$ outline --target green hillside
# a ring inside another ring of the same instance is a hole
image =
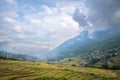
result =
[[[106,51],[110,50],[115,49],[115,48],[120,49],[120,36],[115,36],[111,38],[106,39],[108,40],[104,40],[100,42],[98,42],[96,43],[91,45],[88,50],[89,51],[101,50]]]
[[[117,68],[116,66],[120,67],[119,57],[120,59],[119,55],[120,57],[120,36],[114,36],[114,37],[107,39],[103,41],[99,42],[93,44],[88,47],[86,48],[88,49],[84,48],[86,49],[85,53],[80,56],[82,56],[81,58],[85,60],[88,64],[87,66],[98,67],[102,67],[106,65],[104,64],[108,65],[105,67],[115,69],[112,67],[116,67]],[[120,69],[119,67],[118,69]]]

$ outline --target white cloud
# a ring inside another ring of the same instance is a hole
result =
[[[65,11],[65,14],[63,10],[63,12],[59,12],[59,11],[61,7],[55,7],[57,8],[53,7],[51,8],[47,6],[43,6],[46,7],[45,10],[46,10],[47,7],[47,10],[48,11],[39,12],[42,14],[39,14],[43,16],[42,17],[37,14],[34,18],[34,13],[33,15],[29,14],[30,15],[25,15],[24,17],[27,21],[26,23],[30,24],[27,27],[27,24],[24,28],[27,32],[28,30],[36,35],[34,35],[34,38],[38,38],[39,41],[44,40],[47,44],[51,45],[49,47],[52,49],[64,42],[64,41],[69,39],[79,34],[80,30],[80,28],[77,23],[73,20],[71,15],[72,15],[73,12],[72,11],[70,16],[70,13],[66,13]],[[47,14],[46,12],[49,12],[50,10],[50,15],[49,13]],[[68,10],[70,9],[68,8],[67,8]],[[38,16],[37,18],[35,17]],[[45,15],[46,14],[48,15]]]
[[[13,29],[18,32],[20,33],[24,32],[22,30],[22,26],[18,24],[19,25],[15,25]]]
[[[13,4],[17,1],[15,0],[6,0],[6,2],[10,4]]]
[[[44,10],[41,12],[44,13],[44,16],[46,14],[46,15],[52,15],[54,13],[52,11],[51,8],[48,7],[48,6],[44,5],[41,6],[42,9]],[[43,15],[43,14],[42,15]]]
[[[18,24],[18,22],[13,19],[9,17],[3,17],[2,21],[10,24]]]

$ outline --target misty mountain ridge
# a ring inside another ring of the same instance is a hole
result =
[[[97,43],[108,39],[120,34],[120,29],[110,29],[106,30],[96,31],[92,34],[92,38],[90,37],[91,35],[89,35],[88,31],[84,31],[81,33],[79,34],[81,35],[76,36],[76,37],[66,41],[62,44],[50,52],[49,54],[53,55],[52,56],[48,56],[52,58],[53,57],[57,59],[61,59],[67,57],[72,57],[77,56],[83,53],[86,53],[84,52],[88,49],[85,48],[89,48],[91,45],[96,43],[97,45]]]
[[[40,58],[37,57],[24,54],[25,55],[21,54],[17,54],[3,51],[0,51],[0,59],[11,60],[17,60],[30,61],[41,61]]]

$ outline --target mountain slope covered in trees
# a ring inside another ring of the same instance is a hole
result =
[[[81,59],[85,61],[84,65],[82,62],[82,65],[91,67],[95,67],[111,69],[120,69],[120,58],[119,60],[120,56],[120,30],[112,29],[113,30],[109,29],[111,30],[100,31],[94,32],[94,36],[91,38],[89,38],[89,35],[87,31],[82,32],[80,35],[72,39],[65,42],[58,47],[52,51],[51,50],[51,54],[56,54],[55,58],[53,59],[58,60],[64,59],[63,60],[64,63],[64,60],[68,59],[68,62],[73,63],[70,61],[74,61],[75,60],[71,58],[75,57],[79,59],[76,60]],[[79,64],[81,64],[80,61]],[[69,59],[70,58],[72,59]]]

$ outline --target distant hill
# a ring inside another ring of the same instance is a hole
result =
[[[0,59],[11,60],[18,60],[31,61],[39,61],[39,58],[37,57],[35,57],[27,55],[16,54],[3,51],[0,51]]]

